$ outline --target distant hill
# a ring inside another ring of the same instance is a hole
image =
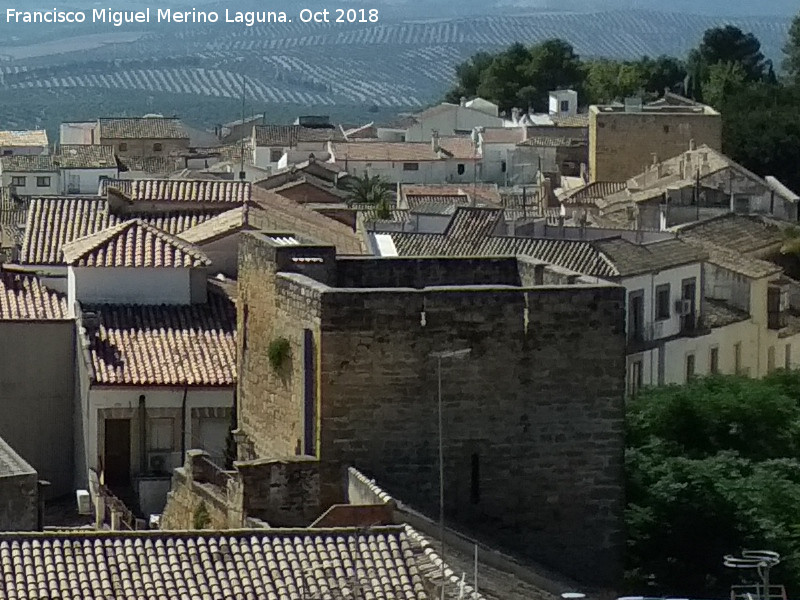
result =
[[[479,50],[496,50],[516,41],[531,43],[558,36],[571,42],[580,55],[625,58],[666,54],[682,56],[697,43],[705,29],[729,21],[761,39],[765,54],[779,62],[789,23],[789,17],[742,17],[727,19],[694,15],[637,10],[593,13],[537,12],[522,15],[507,6],[490,15],[430,20],[385,16],[378,25],[332,25],[274,24],[251,28],[227,25],[157,26],[97,30],[86,28],[62,30],[38,37],[13,38],[6,26],[0,28],[0,127],[54,126],[62,119],[80,119],[115,113],[177,113],[205,126],[238,117],[244,83],[249,111],[265,111],[277,120],[288,118],[300,111],[326,112],[349,121],[366,121],[436,102],[453,81],[453,67]]]

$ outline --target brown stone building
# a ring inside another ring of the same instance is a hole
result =
[[[188,151],[190,137],[177,118],[148,117],[142,118],[102,118],[98,120],[98,144],[113,146],[115,155],[122,158],[130,157],[145,158],[168,157],[176,157],[180,154]]]
[[[431,516],[438,511],[438,378],[441,374],[445,503],[448,520],[508,549],[546,563],[590,583],[613,583],[621,573],[623,490],[623,409],[625,348],[622,288],[529,260],[459,258],[382,259],[336,256],[334,247],[303,245],[294,235],[246,233],[240,251],[238,345],[240,364],[237,440],[240,460],[277,459],[301,455],[319,459],[320,510],[342,501],[342,482],[348,465],[365,471]],[[466,359],[436,359],[435,352],[470,349]]]
[[[708,106],[668,93],[663,99],[649,104],[638,104],[591,106],[589,114],[589,165],[591,181],[624,181],[644,171],[653,161],[653,155],[660,161],[678,155],[687,149],[691,140],[698,146],[706,143],[711,149],[721,150],[722,119],[720,113]]]

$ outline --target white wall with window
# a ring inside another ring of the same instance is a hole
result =
[[[15,194],[29,196],[37,196],[58,195],[60,188],[60,179],[58,171],[56,170],[50,172],[19,172],[3,171],[2,176],[2,186],[7,189],[13,187]]]
[[[62,169],[60,173],[60,194],[67,195],[71,194],[90,195],[97,195],[103,179],[114,179],[118,177],[118,170],[115,168],[91,169]]]
[[[346,166],[348,173],[359,177],[368,174],[372,177],[376,175],[391,183],[424,184],[459,183],[469,183],[475,181],[482,181],[482,166],[480,162],[455,159],[449,159],[414,161],[355,161],[342,159],[335,162],[340,166]]]
[[[98,469],[105,463],[104,458],[112,449],[105,447],[107,441],[104,422],[108,419],[130,419],[129,447],[126,452],[130,458],[130,473],[133,478],[142,472],[142,461],[147,472],[162,470],[168,474],[183,463],[183,449],[202,448],[216,457],[224,447],[230,416],[233,409],[234,387],[198,388],[132,386],[128,387],[96,386],[89,389],[86,409],[86,456],[77,459],[86,462],[89,468]],[[142,410],[147,416],[144,437],[145,449],[142,455],[139,423]],[[144,406],[140,404],[140,396],[144,396]]]
[[[701,280],[702,270],[701,262],[671,269],[622,279],[621,283],[626,289],[628,293],[626,312],[628,316],[626,326],[629,339],[644,341],[661,339],[677,335],[688,326],[692,316],[700,315]]]

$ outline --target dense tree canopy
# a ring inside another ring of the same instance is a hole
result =
[[[546,112],[548,92],[555,89],[572,88],[581,91],[583,83],[581,64],[571,45],[561,40],[548,40],[532,47],[516,44],[497,54],[479,53],[456,68],[457,84],[447,95],[447,101],[457,102],[461,96],[480,96],[497,103],[504,112],[516,107]]]
[[[499,54],[479,53],[456,69],[457,83],[446,99],[456,103],[461,96],[480,96],[498,104],[503,112],[514,107],[547,111],[547,93],[555,89],[572,88],[578,91],[583,105],[616,101],[635,95],[647,100],[657,98],[666,88],[709,104],[721,112],[723,117],[723,152],[761,176],[774,175],[793,189],[800,191],[800,110],[800,15],[794,19],[784,50],[786,57],[784,64],[788,77],[782,83],[777,80],[770,61],[764,58],[759,40],[751,33],[746,33],[733,26],[716,27],[708,30],[685,62],[668,56],[627,61],[604,59],[581,60],[569,44],[560,40],[549,40],[531,47],[516,44]]]
[[[790,81],[796,85],[800,84],[800,13],[793,20],[789,30],[788,39],[784,47],[784,51],[785,57],[783,65],[784,69],[790,77]]]
[[[722,556],[746,549],[770,549],[782,553],[783,561],[773,574],[773,582],[786,585],[791,595],[800,585],[800,473],[800,372],[779,372],[761,381],[729,376],[698,379],[685,386],[672,386],[647,390],[631,401],[628,408],[627,473],[628,578],[632,591],[652,593],[684,594],[697,597],[723,597],[739,575],[722,566]]]

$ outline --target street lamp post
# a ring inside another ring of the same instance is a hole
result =
[[[429,356],[437,359],[438,406],[438,456],[439,478],[439,510],[441,553],[441,600],[445,600],[445,547],[444,542],[445,532],[444,509],[444,473],[443,450],[443,414],[442,391],[442,359],[460,359],[465,357],[470,354],[471,348],[447,351],[432,352]]]

